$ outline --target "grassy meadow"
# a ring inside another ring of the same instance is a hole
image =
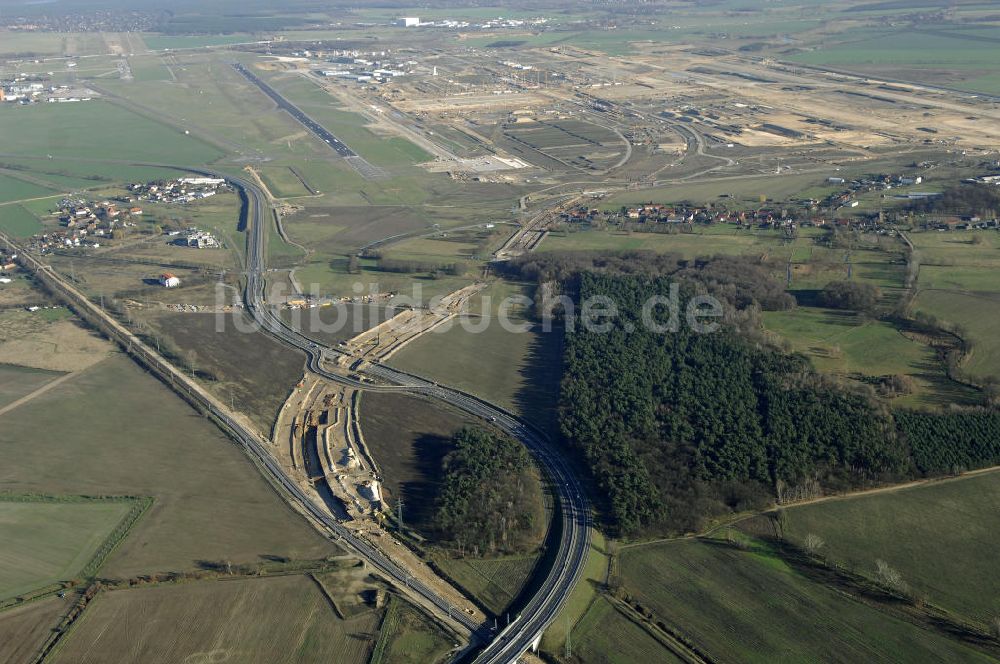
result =
[[[809,533],[820,536],[824,541],[823,554],[863,574],[874,576],[875,559],[881,559],[900,572],[905,582],[916,592],[925,595],[929,601],[985,625],[1000,614],[1000,589],[991,570],[1000,519],[1000,474],[991,472],[889,492],[834,500],[787,509],[786,537],[801,544]]]
[[[0,205],[0,230],[16,238],[29,237],[42,230],[42,224],[39,219],[22,205],[14,204]]]
[[[584,662],[607,662],[611,664],[632,664],[636,662],[657,662],[663,664],[676,664],[685,661],[669,650],[648,632],[628,617],[622,614],[604,597],[599,597],[591,605],[583,617],[573,628],[572,644],[574,653]]]
[[[14,596],[57,582],[75,578],[88,563],[101,545],[131,509],[131,503],[127,501],[81,501],[77,502],[35,501],[8,501],[0,494],[0,564],[0,599]]]
[[[6,203],[26,199],[43,197],[51,195],[54,193],[51,189],[4,173],[0,173],[0,203]],[[0,208],[0,216],[4,215],[4,208]]]
[[[74,104],[41,104],[30,106],[7,105],[0,109],[0,134],[5,137],[4,152],[14,156],[49,155],[61,165],[65,158],[97,158],[105,160],[152,162],[183,166],[206,165],[222,156],[218,150],[191,136],[104,100]]]
[[[475,597],[494,615],[501,616],[506,608],[514,601],[525,587],[538,561],[537,556],[518,556],[495,559],[437,559],[437,564],[449,578]]]
[[[536,426],[548,430],[554,427],[553,415],[560,371],[562,334],[561,328],[545,333],[540,326],[528,324],[525,319],[526,313],[519,302],[504,310],[513,330],[507,330],[498,318],[498,309],[507,297],[525,296],[526,292],[521,285],[498,281],[470,300],[470,316],[463,321],[456,319],[413,341],[387,361],[390,365],[477,395],[499,404],[530,419]]]
[[[639,546],[622,550],[620,563],[622,584],[627,593],[661,620],[698,645],[699,649],[716,662],[830,661],[843,662],[881,660],[886,661],[989,662],[994,660],[967,646],[866,605],[823,584],[815,583],[761,547],[742,550],[721,541],[689,540]]]
[[[63,375],[59,372],[33,368],[10,364],[0,364],[0,409],[42,387],[53,380]]]

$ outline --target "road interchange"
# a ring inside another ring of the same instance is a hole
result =
[[[572,470],[556,448],[538,431],[509,412],[477,397],[380,364],[373,364],[359,369],[359,373],[380,383],[326,369],[325,359],[341,354],[339,350],[322,346],[287,324],[265,300],[267,200],[263,192],[250,181],[227,176],[231,184],[243,192],[247,201],[247,256],[244,301],[247,310],[263,331],[286,345],[303,351],[307,356],[307,366],[310,371],[328,380],[364,390],[400,390],[413,392],[443,402],[482,419],[522,442],[549,478],[556,500],[559,534],[558,547],[544,580],[512,624],[492,638],[474,661],[478,664],[513,663],[536,642],[555,617],[582,574],[589,552],[591,519],[588,501]],[[430,589],[409,581],[410,587],[440,608],[450,611]],[[407,583],[406,575],[398,568],[388,572],[398,583]],[[488,639],[482,626],[467,625],[476,637]],[[337,523],[344,539],[352,544],[353,533]],[[365,549],[382,556],[371,544],[362,540]],[[323,520],[335,520],[328,514]]]
[[[556,515],[560,535],[557,550],[544,580],[514,621],[491,640],[475,660],[477,664],[515,663],[520,655],[536,644],[544,630],[554,619],[583,572],[590,548],[590,509],[585,495],[569,465],[541,433],[509,412],[474,396],[380,364],[362,365],[361,372],[386,384],[389,389],[405,389],[448,404],[486,421],[523,443],[549,478],[556,500]],[[324,360],[341,354],[340,350],[321,346],[286,323],[266,302],[266,232],[268,200],[258,185],[241,178],[228,177],[230,183],[241,191],[246,202],[247,254],[244,305],[262,330],[281,342],[306,353],[308,370],[323,378],[359,389],[380,389],[362,378],[327,370]],[[241,64],[233,64],[234,68],[256,85],[277,104],[344,158],[355,157],[356,153]],[[441,598],[426,598],[438,605]],[[397,581],[407,581],[395,575]]]

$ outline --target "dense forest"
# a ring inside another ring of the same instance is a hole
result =
[[[522,546],[524,537],[535,527],[535,512],[527,489],[530,466],[528,454],[523,446],[509,437],[477,428],[463,428],[452,438],[453,450],[444,458],[442,468],[442,484],[435,507],[434,526],[444,541],[454,546],[461,555],[483,555],[518,551]]]
[[[929,475],[959,472],[990,465],[1000,464],[1000,412],[984,410],[981,411],[938,414],[915,412],[898,412],[896,417],[901,435],[910,447],[916,468],[922,474]]]
[[[560,423],[565,442],[581,455],[592,475],[606,524],[615,534],[627,536],[698,529],[711,516],[786,499],[974,467],[1000,462],[1000,414],[987,412],[943,415],[903,412],[895,417],[868,386],[853,386],[815,373],[805,357],[785,354],[730,325],[713,334],[699,334],[684,326],[676,332],[658,333],[641,324],[641,306],[650,296],[666,294],[674,277],[584,271],[569,278],[576,297],[607,296],[616,302],[620,313],[607,332],[568,328],[560,403]],[[752,288],[736,283],[728,288],[727,306],[759,306]],[[700,290],[685,282],[681,297],[688,298]]]
[[[741,509],[771,501],[780,487],[783,492],[819,480],[826,485],[842,486],[905,474],[909,465],[906,451],[894,435],[890,418],[866,392],[852,392],[813,374],[804,358],[786,355],[725,330],[712,334],[697,334],[683,325],[676,333],[658,334],[641,325],[641,306],[649,297],[667,293],[671,279],[588,273],[578,275],[578,297],[611,296],[622,312],[609,333],[580,329],[568,330],[560,413],[561,427],[567,443],[582,452],[604,497],[609,524],[625,536],[649,529],[685,530],[696,528],[704,517],[731,509]],[[747,289],[735,289],[732,300],[752,302]],[[683,289],[687,298],[696,291],[688,286]]]

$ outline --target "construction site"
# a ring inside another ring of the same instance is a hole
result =
[[[404,75],[390,76],[368,85],[351,78],[323,75],[323,63],[305,58],[282,58],[259,66],[298,73],[330,93],[346,108],[365,116],[374,132],[405,137],[434,156],[423,168],[462,179],[555,185],[580,176],[599,177],[607,184],[651,185],[661,180],[692,177],[710,171],[717,176],[750,176],[804,170],[881,157],[921,146],[953,150],[996,149],[996,137],[989,129],[1000,113],[995,101],[979,96],[816,69],[720,49],[646,43],[634,45],[637,53],[624,58],[568,46],[506,49],[502,48],[404,49],[412,64]]]

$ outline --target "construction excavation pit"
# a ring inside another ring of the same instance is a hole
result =
[[[374,465],[365,447],[357,418],[358,392],[308,374],[294,389],[282,408],[272,438],[274,454],[303,488],[310,489],[315,500],[340,518],[351,521],[374,518],[382,508],[380,481]]]

